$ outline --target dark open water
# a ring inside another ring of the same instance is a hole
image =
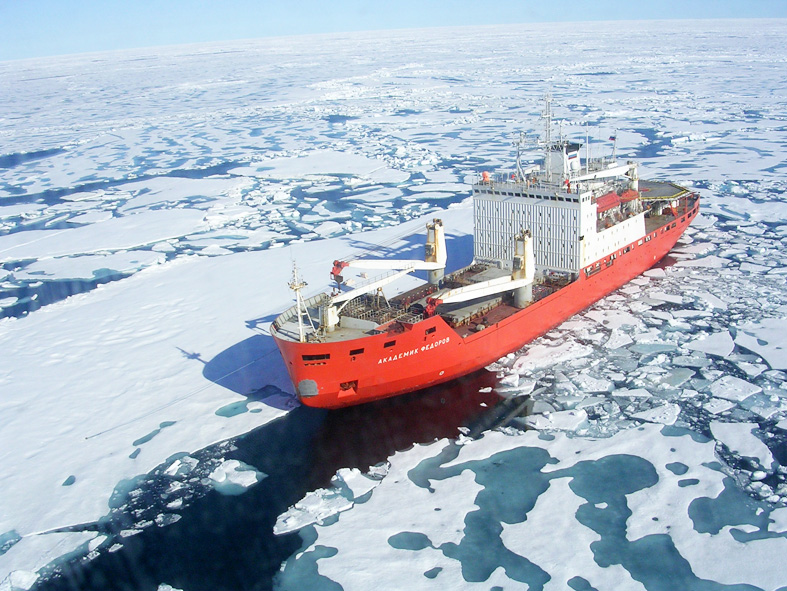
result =
[[[93,561],[75,557],[33,588],[40,591],[111,590],[154,591],[162,582],[187,591],[235,591],[272,589],[272,579],[283,561],[302,546],[298,533],[274,537],[272,529],[277,517],[310,491],[329,485],[331,477],[342,467],[356,467],[364,471],[400,450],[445,437],[456,437],[461,426],[473,425],[502,400],[493,393],[479,393],[479,389],[495,384],[495,376],[484,370],[448,384],[378,402],[331,412],[300,406],[284,417],[234,440],[234,450],[225,452],[226,442],[191,455],[241,460],[269,476],[240,496],[226,496],[213,491],[196,497],[177,512],[182,519],[165,527],[149,526],[133,537],[119,538],[123,548],[114,552],[103,549]],[[160,473],[138,484],[150,504],[162,503],[155,498],[170,483]],[[102,525],[105,532],[116,533],[134,525],[131,514],[125,519],[114,518]]]

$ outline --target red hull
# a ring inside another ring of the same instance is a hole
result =
[[[608,257],[586,268],[595,272],[590,274],[583,269],[578,280],[482,331],[462,337],[438,315],[405,327],[404,332],[379,334],[358,339],[328,343],[301,343],[281,339],[272,331],[302,403],[313,407],[339,408],[405,393],[448,381],[477,370],[520,348],[625,284],[651,267],[668,253],[698,212],[699,204],[697,199],[692,210],[682,217],[618,251],[613,261]]]

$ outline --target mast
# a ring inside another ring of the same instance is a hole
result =
[[[545,108],[542,116],[545,120],[545,134],[544,138],[545,148],[545,157],[546,179],[547,183],[552,181],[551,158],[552,143],[551,136],[551,122],[552,118],[551,107],[551,94],[547,94],[545,97]]]
[[[295,293],[296,299],[296,313],[298,320],[299,342],[303,343],[305,340],[304,325],[302,316],[305,314],[309,317],[309,324],[314,331],[314,328],[311,319],[308,315],[308,311],[306,308],[303,297],[301,292],[303,288],[307,286],[307,283],[299,278],[297,266],[294,260],[293,265],[292,278],[288,285]]]
[[[586,143],[585,174],[589,174],[590,170],[590,148],[589,137],[588,124],[586,120],[585,124],[586,130]]]
[[[617,134],[617,130],[615,130],[615,132],[610,138],[613,142],[612,158],[613,162],[616,162],[616,152]]]
[[[517,150],[516,155],[516,159],[517,181],[520,182],[524,180],[524,175],[523,170],[521,164],[521,148],[525,141],[524,137],[524,133],[520,130],[519,139],[513,143],[515,144]]]

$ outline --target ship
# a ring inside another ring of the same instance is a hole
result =
[[[522,164],[523,134],[517,142],[516,164],[509,173],[482,172],[472,185],[474,227],[472,264],[447,274],[446,230],[440,218],[427,222],[423,261],[361,258],[334,261],[329,276],[336,286],[327,292],[304,298],[304,284],[294,266],[290,287],[295,293],[295,304],[278,316],[270,327],[300,401],[307,406],[333,409],[369,402],[426,388],[472,373],[521,348],[646,271],[664,258],[699,212],[699,194],[669,181],[639,179],[637,162],[617,160],[615,135],[611,155],[595,157],[590,154],[590,141],[583,144],[553,133],[551,101],[547,98],[544,109],[545,131],[538,143],[542,155],[534,164]],[[382,288],[416,272],[424,279],[388,299]],[[359,271],[362,281],[345,281],[344,273]],[[368,279],[369,270],[383,273]]]

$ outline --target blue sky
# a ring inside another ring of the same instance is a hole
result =
[[[0,60],[151,46],[264,37],[368,30],[485,24],[599,20],[644,20],[670,18],[787,18],[787,0],[660,0],[649,2],[634,0],[441,0],[322,0],[0,0]]]

